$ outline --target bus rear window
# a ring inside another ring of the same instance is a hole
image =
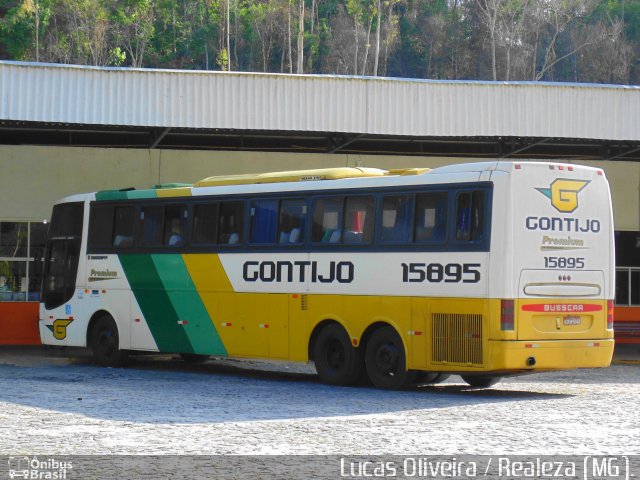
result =
[[[456,241],[477,241],[483,238],[485,221],[485,193],[482,191],[474,191],[472,192],[465,192],[458,194],[456,204]]]

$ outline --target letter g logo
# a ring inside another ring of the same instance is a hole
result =
[[[553,207],[560,212],[566,213],[570,213],[574,211],[578,208],[578,193],[591,181],[562,179],[556,179],[550,186],[550,188],[535,188],[540,192],[551,200]]]
[[[67,332],[67,326],[74,320],[70,319],[56,319],[53,323],[53,325],[47,325],[47,328],[52,331],[54,338],[58,340],[62,340],[66,338]]]

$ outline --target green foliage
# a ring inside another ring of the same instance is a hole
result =
[[[119,67],[125,64],[127,57],[126,53],[119,47],[114,47],[109,51],[108,64],[110,66],[114,66]]]
[[[300,1],[305,1],[303,47],[305,73],[370,73],[377,53],[380,73],[392,76],[447,79],[492,78],[492,60],[496,59],[496,78],[514,80],[603,81],[640,84],[640,0],[436,0],[382,0],[380,13],[377,0],[0,0],[0,50],[6,59],[119,66],[288,72],[291,61],[295,72],[298,44]],[[488,24],[482,12],[482,6],[494,6],[496,25]]]

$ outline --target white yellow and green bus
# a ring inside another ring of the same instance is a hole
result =
[[[367,379],[378,388],[399,389],[417,381],[435,383],[455,373],[471,386],[488,387],[504,376],[561,369],[609,366],[613,351],[614,245],[612,211],[608,183],[602,169],[557,163],[493,161],[424,169],[385,170],[349,167],[207,178],[192,185],[170,184],[143,190],[127,189],[74,195],[54,205],[48,236],[40,313],[40,333],[43,344],[70,347],[90,347],[98,365],[122,366],[131,351],[176,353],[186,361],[201,361],[210,356],[312,362],[324,383],[349,386]]]

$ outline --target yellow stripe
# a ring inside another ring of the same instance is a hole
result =
[[[182,187],[178,188],[157,189],[156,191],[157,197],[186,197],[192,195],[191,191],[191,187]]]

